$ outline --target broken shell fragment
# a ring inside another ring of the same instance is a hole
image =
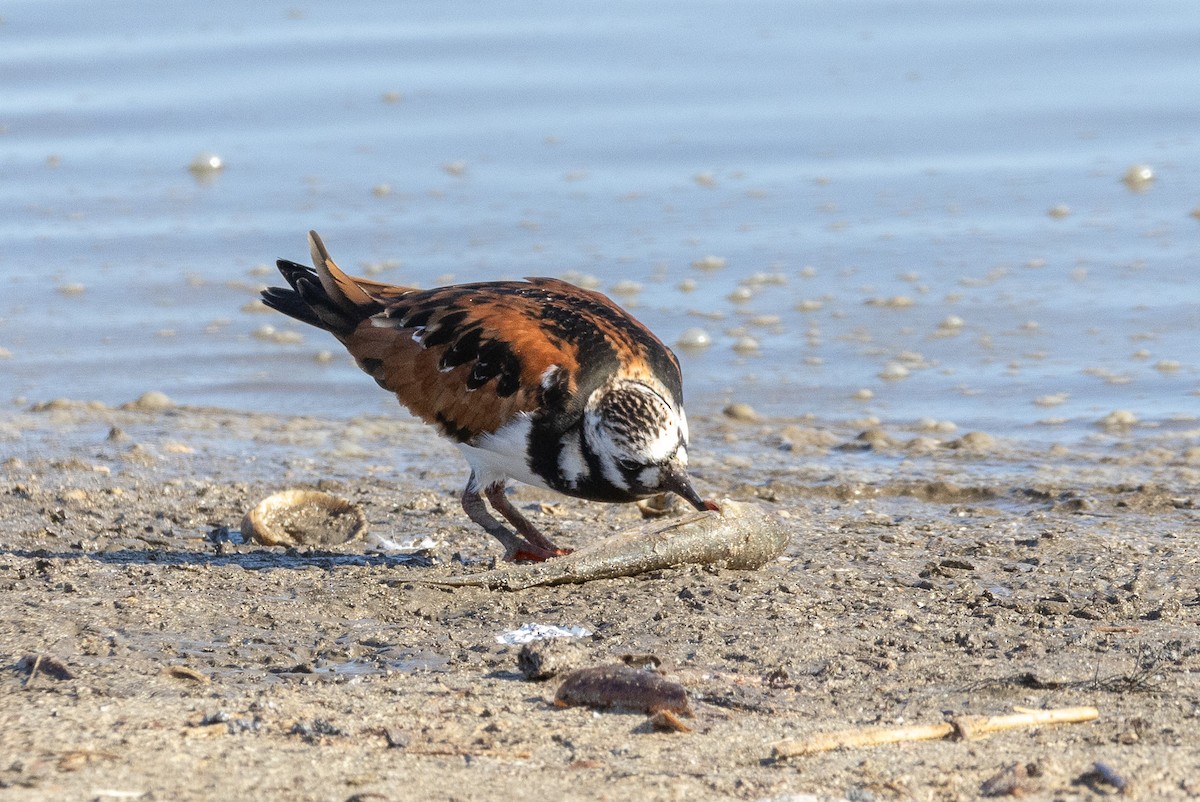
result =
[[[298,489],[290,489],[269,496],[246,514],[240,528],[244,536],[264,545],[279,545],[292,547],[307,546],[330,547],[353,541],[363,536],[367,529],[367,520],[361,509],[347,500],[324,492]]]

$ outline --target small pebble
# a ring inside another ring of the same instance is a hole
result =
[[[965,323],[963,319],[956,315],[949,315],[939,323],[937,329],[939,334],[946,335],[956,334],[964,327]]]
[[[586,660],[587,648],[575,638],[558,637],[532,641],[523,645],[517,656],[517,668],[527,680],[542,680],[579,668]]]
[[[966,433],[959,438],[946,444],[947,448],[979,452],[988,451],[992,450],[996,447],[997,441],[993,436],[983,432],[974,431]]]
[[[685,349],[699,349],[706,348],[712,344],[712,338],[704,328],[695,327],[687,329],[681,333],[677,341],[678,346]]]
[[[760,346],[758,342],[755,338],[748,336],[741,336],[734,341],[732,348],[735,352],[745,354],[754,353],[758,351]]]
[[[225,168],[225,164],[222,158],[217,154],[208,152],[202,152],[195,157],[186,168],[198,184],[211,184]]]
[[[879,378],[889,381],[897,381],[908,377],[910,372],[908,368],[897,362],[889,362],[878,374]]]
[[[1124,429],[1132,426],[1137,423],[1137,418],[1131,411],[1125,410],[1115,410],[1099,420],[1098,425],[1106,429]]]
[[[150,391],[141,395],[137,399],[122,406],[123,409],[146,411],[159,411],[171,408],[176,404],[165,394],[159,391]]]
[[[1153,170],[1149,165],[1141,164],[1136,164],[1129,167],[1122,178],[1123,183],[1132,191],[1140,193],[1146,191],[1151,187],[1155,180],[1155,174]]]
[[[723,414],[731,419],[743,422],[757,422],[761,420],[760,416],[749,404],[742,402],[734,402],[724,408]]]
[[[704,271],[714,271],[724,268],[727,264],[727,258],[711,255],[709,255],[690,263],[693,268]]]
[[[1034,401],[1035,405],[1046,407],[1056,406],[1062,404],[1069,398],[1069,393],[1062,393],[1050,394],[1038,397]]]

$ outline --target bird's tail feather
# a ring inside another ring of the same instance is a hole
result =
[[[317,233],[309,231],[309,242],[314,268],[283,259],[277,261],[277,267],[291,288],[271,287],[262,292],[262,300],[267,306],[303,322],[329,331],[339,337],[347,336],[365,319],[383,310],[384,304],[362,287],[375,287],[378,283],[352,277],[343,272],[331,258]]]

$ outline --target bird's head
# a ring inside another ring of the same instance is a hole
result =
[[[668,393],[659,391],[645,383],[632,380],[620,380],[596,391],[585,413],[584,434],[590,451],[597,456],[604,479],[633,498],[643,498],[664,492],[675,492],[700,511],[717,508],[715,504],[703,500],[692,486],[687,473],[688,428],[684,410],[673,401]]]

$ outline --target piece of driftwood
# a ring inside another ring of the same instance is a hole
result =
[[[855,748],[918,740],[937,740],[952,736],[968,740],[991,733],[1014,729],[1052,724],[1088,722],[1099,718],[1097,708],[1084,706],[1044,710],[1036,710],[997,716],[959,716],[934,724],[891,727],[864,727],[813,735],[803,739],[780,742],[773,747],[772,758],[781,760],[844,748]]]
[[[725,499],[718,502],[721,510],[690,514],[668,523],[657,521],[632,528],[584,549],[540,563],[507,567],[471,575],[418,580],[436,585],[484,587],[507,590],[519,590],[536,586],[587,582],[593,580],[629,576],[686,564],[720,564],[733,569],[755,569],[778,557],[786,546],[790,535],[784,519],[756,504]]]

